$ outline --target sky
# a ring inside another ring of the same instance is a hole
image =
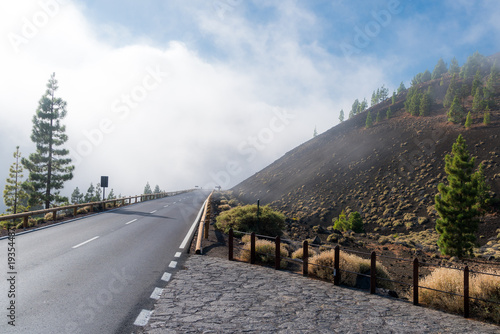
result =
[[[237,184],[313,137],[314,129],[321,133],[338,124],[341,108],[347,115],[355,98],[370,100],[372,92],[383,85],[392,93],[402,81],[408,87],[413,76],[428,69],[432,71],[440,57],[448,64],[455,56],[461,66],[475,50],[486,56],[500,52],[500,2],[493,0],[468,1],[464,0],[423,1],[387,0],[360,1],[243,0],[25,0],[0,2],[0,122],[0,186],[2,190],[17,145],[25,158],[36,149],[31,139],[32,120],[51,74],[55,72],[59,87],[56,95],[66,100],[68,113],[63,121],[69,138],[65,145],[70,151],[75,167],[73,180],[67,182],[61,194],[69,196],[76,186],[83,192],[100,181],[100,176],[109,176],[109,188],[124,196],[140,194],[147,182],[166,191],[219,185],[227,189]]]

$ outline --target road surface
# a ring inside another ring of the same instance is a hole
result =
[[[188,234],[208,194],[201,190],[170,197],[139,203],[108,212],[30,233],[15,236],[12,243],[8,239],[0,240],[0,266],[3,278],[0,284],[1,317],[0,322],[0,333],[130,333],[134,328],[134,322],[143,309],[152,309],[155,294],[159,293],[178,266],[189,246]],[[15,255],[11,259],[10,269],[8,255]]]

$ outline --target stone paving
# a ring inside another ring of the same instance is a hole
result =
[[[178,272],[168,284],[156,305],[148,325],[138,332],[141,333],[339,333],[500,333],[500,327],[422,307],[415,306],[407,302],[379,296],[307,278],[285,271],[276,271],[269,268],[207,256],[191,255],[185,263],[185,269]]]

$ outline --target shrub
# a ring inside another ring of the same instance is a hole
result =
[[[294,259],[302,259],[303,257],[303,247],[300,248],[292,253],[291,258]],[[317,255],[317,253],[312,247],[308,247],[308,253],[309,257],[311,257]]]
[[[0,225],[3,229],[8,230],[10,228],[14,227],[14,222],[10,221],[2,221],[1,220]]]
[[[256,239],[255,248],[257,261],[266,264],[274,264],[275,260],[276,243],[266,240]],[[280,268],[283,269],[287,267],[287,262],[284,258],[288,257],[288,252],[284,244],[280,244],[280,257],[281,255]],[[241,256],[243,261],[250,261],[251,254],[250,253],[251,245],[249,241],[243,246],[243,250]]]
[[[369,274],[370,268],[370,260],[364,259],[355,255],[346,253],[341,251],[339,257],[339,267],[341,271],[341,283],[350,286],[356,286],[357,276],[359,275],[344,272],[344,270],[365,274]],[[333,281],[334,254],[335,254],[334,250],[329,250],[316,255],[309,259],[309,273],[323,279]],[[381,264],[377,262],[376,269],[377,278],[384,278],[389,279],[390,277],[386,268]],[[392,288],[390,282],[384,281],[377,281],[377,286],[388,289]]]
[[[419,282],[419,286],[445,291],[461,295],[463,295],[463,271],[444,268],[438,268]],[[500,302],[500,277],[471,274],[469,280],[469,284],[470,290],[468,295],[472,298],[477,298],[485,300],[491,300],[496,302]],[[457,313],[463,313],[463,297],[448,294],[421,288],[419,290],[419,301],[424,304],[450,312]],[[471,299],[470,306],[470,312],[478,317],[500,323],[500,305],[475,300]],[[493,274],[500,274],[500,271]]]
[[[52,221],[54,220],[53,213],[51,212],[47,213],[46,213],[44,217],[44,220],[47,221]]]
[[[216,220],[216,227],[226,233],[228,233],[230,228],[238,231],[247,232],[254,232],[263,235],[272,236],[281,235],[285,224],[285,219],[284,215],[271,209],[269,206],[264,206],[260,208],[259,219],[257,219],[257,205],[248,205],[234,208],[224,212],[219,215]]]
[[[333,229],[342,231],[346,231],[351,230],[357,233],[361,233],[364,231],[363,226],[363,222],[360,214],[356,211],[349,213],[349,219],[346,218],[346,215],[344,209],[336,220],[334,219]]]
[[[230,205],[226,204],[222,204],[224,205],[219,205],[218,208],[220,211],[226,211],[231,209]]]

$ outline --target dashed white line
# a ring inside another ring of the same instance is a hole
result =
[[[165,208],[169,206],[169,205],[168,204],[163,207]]]
[[[151,316],[153,311],[145,310],[143,309],[135,320],[134,325],[144,327],[148,322]]]
[[[166,281],[164,282],[169,282],[171,278],[172,275],[169,273],[165,272],[162,277],[161,280]]]
[[[152,214],[158,211],[156,210],[154,210],[149,213]]]
[[[130,224],[138,220],[136,219],[134,219],[130,221],[125,224],[126,225]]]
[[[176,268],[177,264],[177,262],[175,261],[171,261],[169,265],[169,268]]]
[[[179,258],[180,257],[182,253],[180,252],[176,252],[174,256],[175,258]]]
[[[152,293],[150,297],[151,299],[155,299],[156,300],[160,299],[160,297],[163,291],[163,289],[161,288],[156,287]]]
[[[92,241],[100,237],[98,236],[95,237],[90,239],[86,241],[72,247],[74,249],[75,249]]]

